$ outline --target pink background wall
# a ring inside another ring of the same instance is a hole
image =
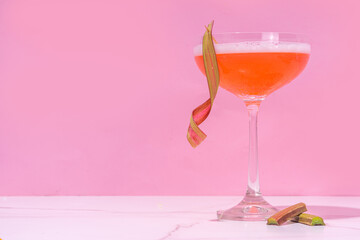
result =
[[[52,0],[9,0],[0,2],[0,195],[217,195],[244,194],[246,185],[247,147],[247,114],[243,102],[221,89],[212,112],[202,128],[208,135],[207,140],[195,150],[190,147],[185,137],[191,111],[209,97],[206,81],[196,67],[192,55],[192,48],[200,39],[206,24],[215,19],[214,32],[231,31],[286,31],[307,33],[312,39],[312,55],[307,69],[294,82],[268,97],[261,107],[259,124],[260,172],[262,193],[269,195],[360,195],[359,153],[360,117],[359,105],[360,5],[358,1],[316,1],[312,0],[292,1],[245,0],[221,1],[168,1]]]

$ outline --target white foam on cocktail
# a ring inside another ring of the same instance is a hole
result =
[[[282,42],[273,42],[267,41],[263,42],[259,41],[250,41],[248,42],[230,43],[226,43],[214,44],[216,53],[218,54],[233,53],[243,53],[266,52],[281,52],[300,53],[304,53],[309,54],[311,49],[310,45],[306,43]],[[197,56],[202,55],[202,45],[200,44],[194,48],[194,55]]]

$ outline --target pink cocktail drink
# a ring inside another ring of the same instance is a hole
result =
[[[262,99],[274,91],[291,82],[294,78],[300,74],[305,67],[308,61],[310,52],[310,45],[305,43],[277,43],[246,42],[244,43],[235,43],[215,44],[216,55],[219,69],[220,79],[220,86],[230,92],[245,99],[250,98],[258,98]],[[202,72],[205,73],[201,48],[201,44],[194,49],[195,61]]]

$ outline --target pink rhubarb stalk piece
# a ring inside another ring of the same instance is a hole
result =
[[[193,111],[190,119],[190,123],[187,134],[187,138],[192,147],[196,147],[206,138],[206,134],[198,127],[208,116],[211,110],[219,85],[219,72],[213,40],[212,31],[214,20],[206,27],[206,31],[203,37],[202,46],[203,57],[206,76],[208,84],[210,94],[210,98],[205,102],[194,110]]]

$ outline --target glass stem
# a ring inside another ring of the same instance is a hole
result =
[[[249,147],[248,170],[248,183],[246,195],[249,197],[261,196],[259,182],[258,158],[258,150],[257,127],[257,120],[260,102],[247,102],[246,104],[249,116]]]

